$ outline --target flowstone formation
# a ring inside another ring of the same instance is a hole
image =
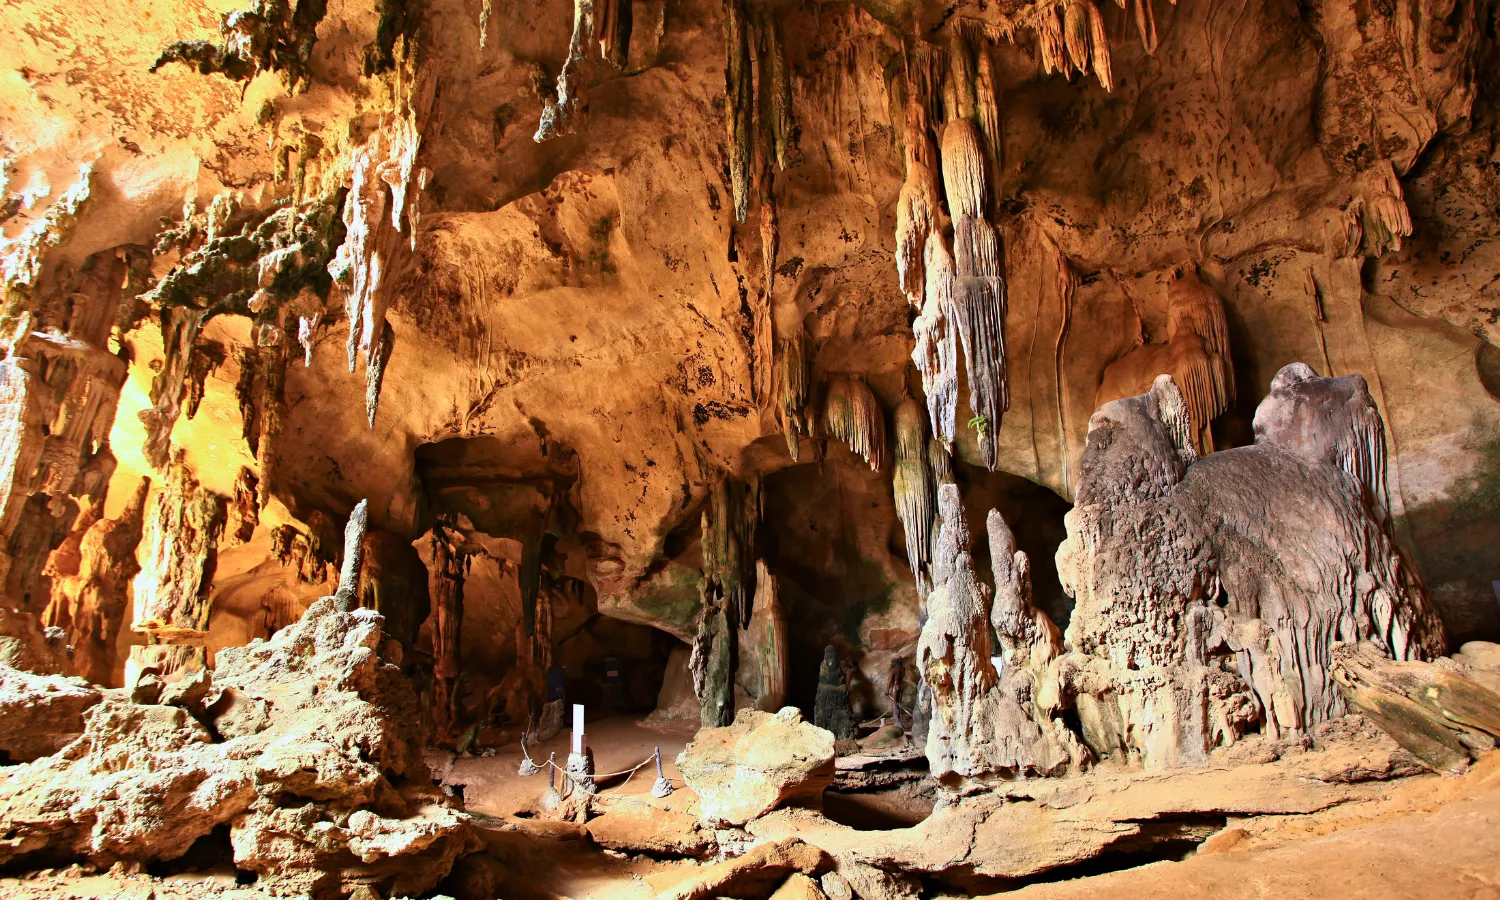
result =
[[[1368,641],[1395,660],[1422,660],[1445,652],[1445,634],[1425,590],[1392,539],[1383,503],[1386,456],[1384,427],[1362,377],[1321,378],[1301,363],[1282,368],[1255,414],[1256,444],[1197,457],[1191,410],[1169,375],[1159,376],[1148,394],[1106,404],[1092,418],[1075,508],[1067,515],[1069,538],[1058,550],[1058,575],[1077,601],[1066,637],[1072,652],[1057,662],[1062,694],[1074,697],[1085,738],[1097,754],[1137,757],[1150,767],[1200,762],[1216,747],[1231,745],[1252,728],[1272,736],[1303,733],[1348,711],[1330,673],[1336,643]]]

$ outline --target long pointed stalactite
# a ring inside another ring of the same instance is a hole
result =
[[[895,444],[895,464],[893,468],[893,486],[897,515],[903,526],[908,563],[914,576],[919,593],[924,594],[930,589],[929,575],[933,525],[937,511],[934,479],[927,461],[929,443],[923,409],[913,398],[907,397],[897,406],[894,416]]]

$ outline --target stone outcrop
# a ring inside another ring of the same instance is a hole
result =
[[[42,674],[71,675],[74,670],[71,652],[66,633],[60,628],[43,626],[33,614],[0,606],[0,664],[14,669]]]
[[[83,736],[57,753],[11,770],[0,792],[4,810],[0,861],[10,863],[47,855],[83,857],[96,864],[174,859],[216,827],[227,825],[237,867],[258,873],[267,885],[282,893],[336,897],[362,883],[398,894],[417,894],[435,886],[457,857],[478,847],[464,815],[445,806],[421,759],[414,729],[416,698],[397,669],[380,658],[381,618],[370,610],[343,611],[327,597],[268,642],[222,651],[205,689],[166,692],[180,706],[142,704],[107,697],[86,713]]]
[[[788,707],[774,714],[742,709],[731,726],[702,729],[677,758],[677,765],[689,787],[698,794],[700,816],[710,822],[739,826],[784,804],[820,808],[822,792],[834,779],[834,738],[830,733],[805,722],[796,708]]]
[[[1370,718],[1423,763],[1440,772],[1461,772],[1469,762],[1494,749],[1500,734],[1500,695],[1468,678],[1441,665],[1420,661],[1392,662],[1377,644],[1365,641],[1355,645],[1341,644],[1334,647],[1331,675],[1351,705]]]
[[[1213,748],[1228,745],[1253,726],[1273,736],[1299,733],[1348,710],[1330,675],[1334,642],[1370,641],[1396,660],[1424,659],[1444,650],[1444,631],[1420,582],[1393,542],[1384,510],[1385,440],[1381,419],[1361,378],[1320,379],[1304,364],[1282,368],[1256,415],[1256,444],[1197,458],[1190,410],[1169,375],[1159,377],[1148,394],[1107,404],[1095,413],[1081,467],[1077,506],[1066,517],[1069,535],[1056,557],[1063,586],[1078,599],[1066,637],[1073,652],[1057,662],[1062,693],[1074,696],[1089,746],[1100,754],[1137,756],[1153,767],[1199,761]]]
[[[0,751],[9,763],[24,763],[56,753],[84,733],[85,713],[104,699],[104,693],[80,679],[56,675],[37,674],[0,665]]]

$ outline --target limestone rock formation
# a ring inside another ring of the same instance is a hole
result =
[[[1067,514],[1068,538],[1056,555],[1063,586],[1078,599],[1066,636],[1073,651],[1056,664],[1064,693],[1074,695],[1087,742],[1098,754],[1138,756],[1153,767],[1199,761],[1213,748],[1228,745],[1254,725],[1271,736],[1303,732],[1348,710],[1330,675],[1334,642],[1370,641],[1397,660],[1424,659],[1444,650],[1444,632],[1425,590],[1394,543],[1380,501],[1384,476],[1384,428],[1362,378],[1323,379],[1299,363],[1280,371],[1256,414],[1257,443],[1197,458],[1192,415],[1170,376],[1159,377],[1148,394],[1107,404],[1093,416],[1074,510]]]
[[[699,795],[700,815],[709,822],[740,826],[777,807],[788,805],[819,807],[824,789],[833,782],[835,753],[833,734],[805,722],[796,708],[788,707],[774,714],[742,709],[729,727],[701,729],[676,761],[688,786]]]
[[[221,652],[208,694],[197,704],[184,694],[186,708],[103,699],[86,713],[83,736],[56,754],[11,770],[1,790],[5,836],[0,856],[7,864],[50,853],[75,854],[97,863],[175,859],[217,826],[228,826],[237,866],[257,873],[278,891],[336,897],[359,883],[408,894],[431,889],[459,856],[478,846],[464,815],[444,807],[440,793],[430,786],[413,728],[416,700],[400,672],[380,659],[381,617],[369,611],[340,611],[332,598],[325,598],[271,640]]]
[[[1430,767],[1441,772],[1460,772],[1471,760],[1494,749],[1496,738],[1500,738],[1500,695],[1465,677],[1434,664],[1420,661],[1395,662],[1387,658],[1376,644],[1366,641],[1356,645],[1340,644],[1334,648],[1331,674],[1351,705],[1372,719],[1394,739]]]
[[[59,628],[42,626],[34,614],[0,607],[0,665],[19,670],[41,674],[70,675],[74,670],[71,651],[66,634]]]
[[[85,713],[104,699],[103,692],[80,679],[54,675],[46,675],[0,666],[0,751],[10,764],[27,762],[56,753],[83,733]]]

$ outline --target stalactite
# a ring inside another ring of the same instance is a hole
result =
[[[953,301],[954,264],[941,234],[934,232],[928,236],[924,259],[925,281],[923,310],[912,325],[916,340],[912,359],[920,374],[934,436],[945,442],[951,442],[956,434],[957,382],[957,334],[954,322]]]
[[[135,613],[132,627],[169,641],[180,635],[193,636],[206,632],[210,611],[210,589],[217,566],[218,543],[226,521],[225,498],[201,487],[178,453],[169,465],[146,524],[144,541],[146,545],[141,571],[134,581]]]
[[[422,142],[421,129],[431,108],[433,89],[427,81],[414,85],[399,114],[392,112],[363,145],[351,155],[349,195],[344,207],[345,239],[327,270],[343,287],[349,328],[347,351],[349,371],[354,373],[359,351],[366,355],[367,419],[373,429],[382,378],[395,339],[386,316],[392,293],[414,260],[415,229],[406,213],[409,200],[416,211],[416,194],[422,190],[417,161]],[[390,199],[387,219],[387,195]]]
[[[930,588],[928,577],[933,524],[936,513],[935,485],[928,467],[925,414],[915,399],[907,397],[898,406],[894,415],[895,443],[895,463],[893,471],[893,489],[898,517],[903,527],[908,563],[914,575],[919,592],[925,594]]]
[[[984,161],[985,156],[983,138],[975,121],[966,118],[952,121],[945,126],[942,133],[941,158],[944,184],[949,214],[956,219],[961,216],[984,217],[988,194]]]
[[[203,40],[176,41],[163,49],[149,71],[154,72],[172,62],[184,63],[204,75],[218,73],[236,81],[249,81],[264,70],[278,72],[288,93],[305,91],[312,81],[309,66],[317,39],[317,27],[324,17],[328,6],[326,0],[291,2],[284,0],[254,0],[248,8],[230,11],[221,17],[219,25],[221,40],[218,46]]]
[[[601,0],[598,11],[597,30],[601,56],[616,69],[622,69],[626,67],[629,55],[629,47],[633,25],[633,0]]]
[[[39,604],[47,594],[42,573],[49,553],[70,528],[81,503],[102,500],[116,463],[108,443],[127,369],[125,360],[108,350],[109,337],[122,297],[120,289],[129,268],[123,256],[111,250],[90,256],[76,272],[59,274],[59,284],[46,296],[32,294],[33,283],[41,274],[49,231],[32,229],[12,243],[3,263],[16,336],[0,350],[0,450],[0,580],[13,603],[24,603],[32,595]]]
[[[755,588],[755,534],[762,514],[759,480],[743,481],[725,476],[714,486],[702,515],[702,591],[712,604],[723,600],[730,612],[730,621],[742,626],[749,621]]]
[[[147,433],[144,454],[148,463],[159,471],[169,463],[171,448],[170,437],[172,428],[181,413],[188,373],[197,337],[208,314],[205,310],[175,307],[163,311],[161,325],[164,353],[163,366],[153,377],[150,395],[152,405],[138,413]]]
[[[879,471],[884,463],[886,438],[883,411],[862,376],[835,376],[830,382],[824,404],[823,427],[828,435],[847,444],[852,452],[864,459],[873,471]]]
[[[1113,89],[1112,67],[1108,41],[1101,14],[1094,0],[1068,0],[1064,8],[1060,30],[1055,22],[1055,13],[1043,15],[1038,27],[1044,66],[1048,71],[1061,71],[1067,74],[1072,69],[1082,73],[1093,72],[1107,92]],[[1061,56],[1057,42],[1059,38],[1066,51],[1065,58]]]
[[[583,68],[588,46],[593,39],[595,27],[594,0],[574,0],[574,12],[573,29],[567,57],[556,81],[556,99],[547,98],[534,139],[537,144],[575,131],[581,123],[587,105],[586,92],[587,81]]]
[[[1152,4],[1153,0],[1131,0],[1135,22],[1146,53],[1153,56],[1158,45],[1158,39]]]
[[[998,202],[994,195],[1000,188],[998,176],[1003,148],[1002,124],[990,53],[987,45],[982,42],[975,48],[978,60],[976,82],[977,118],[984,137],[986,150],[986,171],[990,174],[991,202]]]
[[[431,531],[432,564],[429,584],[433,619],[432,635],[433,651],[433,692],[431,706],[434,718],[434,740],[442,741],[449,735],[453,724],[454,691],[461,673],[460,659],[465,582],[468,556],[460,552],[456,536],[450,536],[448,529],[440,525]]]
[[[78,177],[74,184],[47,209],[46,213],[29,224],[24,231],[13,240],[0,240],[0,343],[10,347],[31,327],[26,313],[31,312],[36,302],[32,294],[41,277],[49,251],[66,243],[71,237],[76,224],[92,197],[92,164],[80,166]]]
[[[968,48],[960,38],[955,37],[947,49],[948,69],[944,87],[945,117],[947,122],[975,118],[978,103],[975,90],[976,78],[973,61]]]
[[[790,668],[790,646],[786,620],[779,602],[777,578],[770,574],[763,559],[756,562],[756,592],[752,617],[739,641],[739,653],[736,682],[754,702],[754,708],[767,712],[776,712],[785,705]]]
[[[746,223],[752,184],[753,142],[755,95],[751,67],[749,26],[741,0],[726,0],[725,12],[726,78],[726,118],[728,131],[729,165],[735,215],[735,222]]]
[[[786,57],[779,16],[773,14],[768,16],[765,28],[767,47],[768,64],[763,64],[762,71],[769,69],[769,127],[777,170],[785,170],[790,163],[791,149],[796,127],[790,73]]]
[[[77,560],[69,573],[53,575],[50,601],[43,618],[45,624],[62,628],[68,632],[76,672],[94,684],[108,684],[113,682],[118,638],[130,598],[130,582],[140,570],[135,554],[142,538],[146,504],[151,484],[150,478],[143,478],[129,503],[117,519],[97,519],[80,535]]]
[[[938,191],[936,169],[937,159],[927,127],[927,112],[914,84],[907,83],[906,114],[902,140],[906,150],[906,179],[896,203],[896,272],[907,300],[916,310],[921,310],[926,269],[923,262],[928,236],[939,229],[942,212]]]
[[[997,437],[1004,412],[1010,407],[1003,326],[1007,307],[1003,278],[959,277],[954,284],[954,303],[956,327],[963,347],[970,395],[970,406],[976,418],[977,441],[984,464],[992,470],[996,463]]]
[[[1061,73],[1071,78],[1072,67],[1069,60],[1061,12],[1058,6],[1049,4],[1040,10],[1036,28],[1038,36],[1038,54],[1041,59],[1045,74]]]
[[[810,358],[806,342],[806,332],[799,328],[792,336],[779,342],[777,358],[778,366],[779,416],[791,458],[796,462],[800,456],[800,436],[814,437],[815,420],[812,408]]]
[[[1089,31],[1091,50],[1091,62],[1093,70],[1101,85],[1107,91],[1112,91],[1113,85],[1112,66],[1107,34],[1104,25],[1101,12],[1094,0],[1085,0],[1089,19]]]
[[[363,558],[359,584],[359,604],[361,608],[374,610],[383,616],[385,634],[399,641],[407,651],[415,648],[419,630],[430,614],[430,597],[429,574],[417,551],[410,542],[395,534],[382,530],[369,530],[363,538]]]

